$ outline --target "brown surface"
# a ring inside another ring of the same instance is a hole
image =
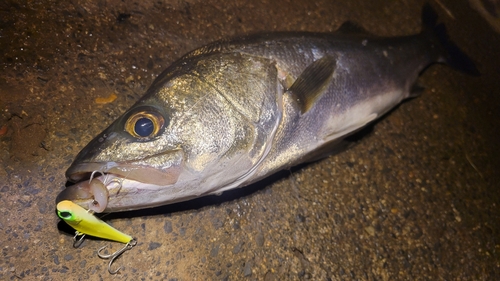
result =
[[[154,210],[113,215],[108,221],[121,230],[137,237],[140,244],[117,260],[115,266],[124,266],[117,279],[132,280],[438,280],[492,280],[500,278],[499,144],[499,37],[466,1],[431,1],[449,29],[450,35],[478,64],[482,77],[469,77],[443,66],[432,66],[420,79],[427,89],[423,95],[402,105],[381,121],[354,147],[347,151],[249,188]],[[111,244],[114,250],[120,245],[99,240],[86,240],[82,248],[72,249],[72,236],[55,215],[55,197],[65,183],[64,172],[80,149],[135,101],[161,71],[187,51],[217,39],[250,32],[282,30],[332,31],[349,18],[376,34],[389,36],[415,33],[420,30],[420,12],[424,1],[164,1],[145,1],[129,2],[110,0],[90,4],[85,1],[56,1],[12,3],[0,3],[0,113],[0,128],[7,125],[7,131],[0,130],[0,248],[0,280],[111,280],[106,263],[95,255],[99,246]],[[110,103],[96,104],[96,98],[107,98],[114,93],[119,97]]]

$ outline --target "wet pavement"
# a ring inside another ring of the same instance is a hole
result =
[[[117,228],[136,237],[139,244],[119,258],[113,268],[124,266],[117,276],[108,275],[106,261],[96,257],[96,250],[105,244],[116,250],[120,244],[88,238],[78,250],[72,247],[72,232],[55,214],[55,198],[66,182],[64,173],[81,148],[137,100],[160,72],[187,51],[221,38],[261,31],[334,31],[344,21],[353,20],[375,34],[387,36],[405,35],[419,32],[422,1],[196,1],[76,1],[5,1],[0,4],[0,180],[0,248],[0,280],[416,280],[494,280],[500,278],[499,142],[500,68],[500,34],[466,1],[440,0],[430,2],[448,28],[451,38],[476,61],[482,76],[468,76],[441,65],[431,66],[419,80],[426,88],[422,96],[404,103],[366,132],[354,147],[318,162],[289,171],[250,187],[174,205],[148,210],[108,215],[107,221]]]

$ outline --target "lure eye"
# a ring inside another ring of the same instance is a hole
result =
[[[149,112],[143,111],[132,114],[127,120],[125,126],[125,130],[131,135],[136,138],[141,139],[149,139],[157,136],[160,131],[165,125],[165,119],[161,115],[157,113],[152,111]]]
[[[73,218],[73,214],[71,212],[65,211],[58,211],[58,216],[62,219],[67,220],[71,220]]]

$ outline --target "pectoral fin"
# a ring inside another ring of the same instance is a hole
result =
[[[288,92],[294,96],[300,108],[302,114],[303,114],[310,110],[319,98],[323,95],[333,79],[333,75],[336,68],[336,60],[331,56],[324,56],[324,57],[310,64],[299,76],[288,90]]]

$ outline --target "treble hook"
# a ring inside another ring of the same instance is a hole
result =
[[[80,231],[75,231],[75,236],[73,238],[73,242],[74,240],[73,246],[74,248],[78,248],[83,244],[86,234],[84,233],[78,232]],[[90,210],[88,210],[86,211],[90,214],[94,214],[94,211]],[[82,236],[81,237],[77,239],[78,236]]]
[[[107,245],[104,246],[99,249],[97,253],[100,258],[105,259],[110,259],[110,261],[108,265],[108,272],[113,275],[119,272],[119,271],[122,267],[121,266],[117,269],[114,271],[111,270],[111,266],[115,259],[117,258],[123,253],[131,249],[137,244],[137,240],[135,238],[130,241],[122,248],[111,254],[107,255],[101,253],[101,251],[105,249]]]
[[[112,178],[109,182],[108,179],[109,174],[105,174],[104,172],[97,170],[96,170],[92,172],[90,177],[89,180],[89,184],[91,183],[96,173],[100,173],[104,178],[102,181],[105,186],[107,187],[114,182],[118,184],[118,192],[117,190],[118,194],[120,190],[121,189],[123,184],[123,180],[127,178],[126,177],[123,179]]]
[[[83,239],[84,241],[85,234],[81,233],[77,231],[76,230],[75,235],[73,238],[73,242],[74,240],[73,247],[75,248],[79,248],[83,243]],[[77,238],[78,236],[82,236],[78,239]]]
[[[90,183],[94,177],[95,173],[100,173],[102,175],[106,175],[101,171],[96,170],[92,172],[90,177],[89,182]]]

